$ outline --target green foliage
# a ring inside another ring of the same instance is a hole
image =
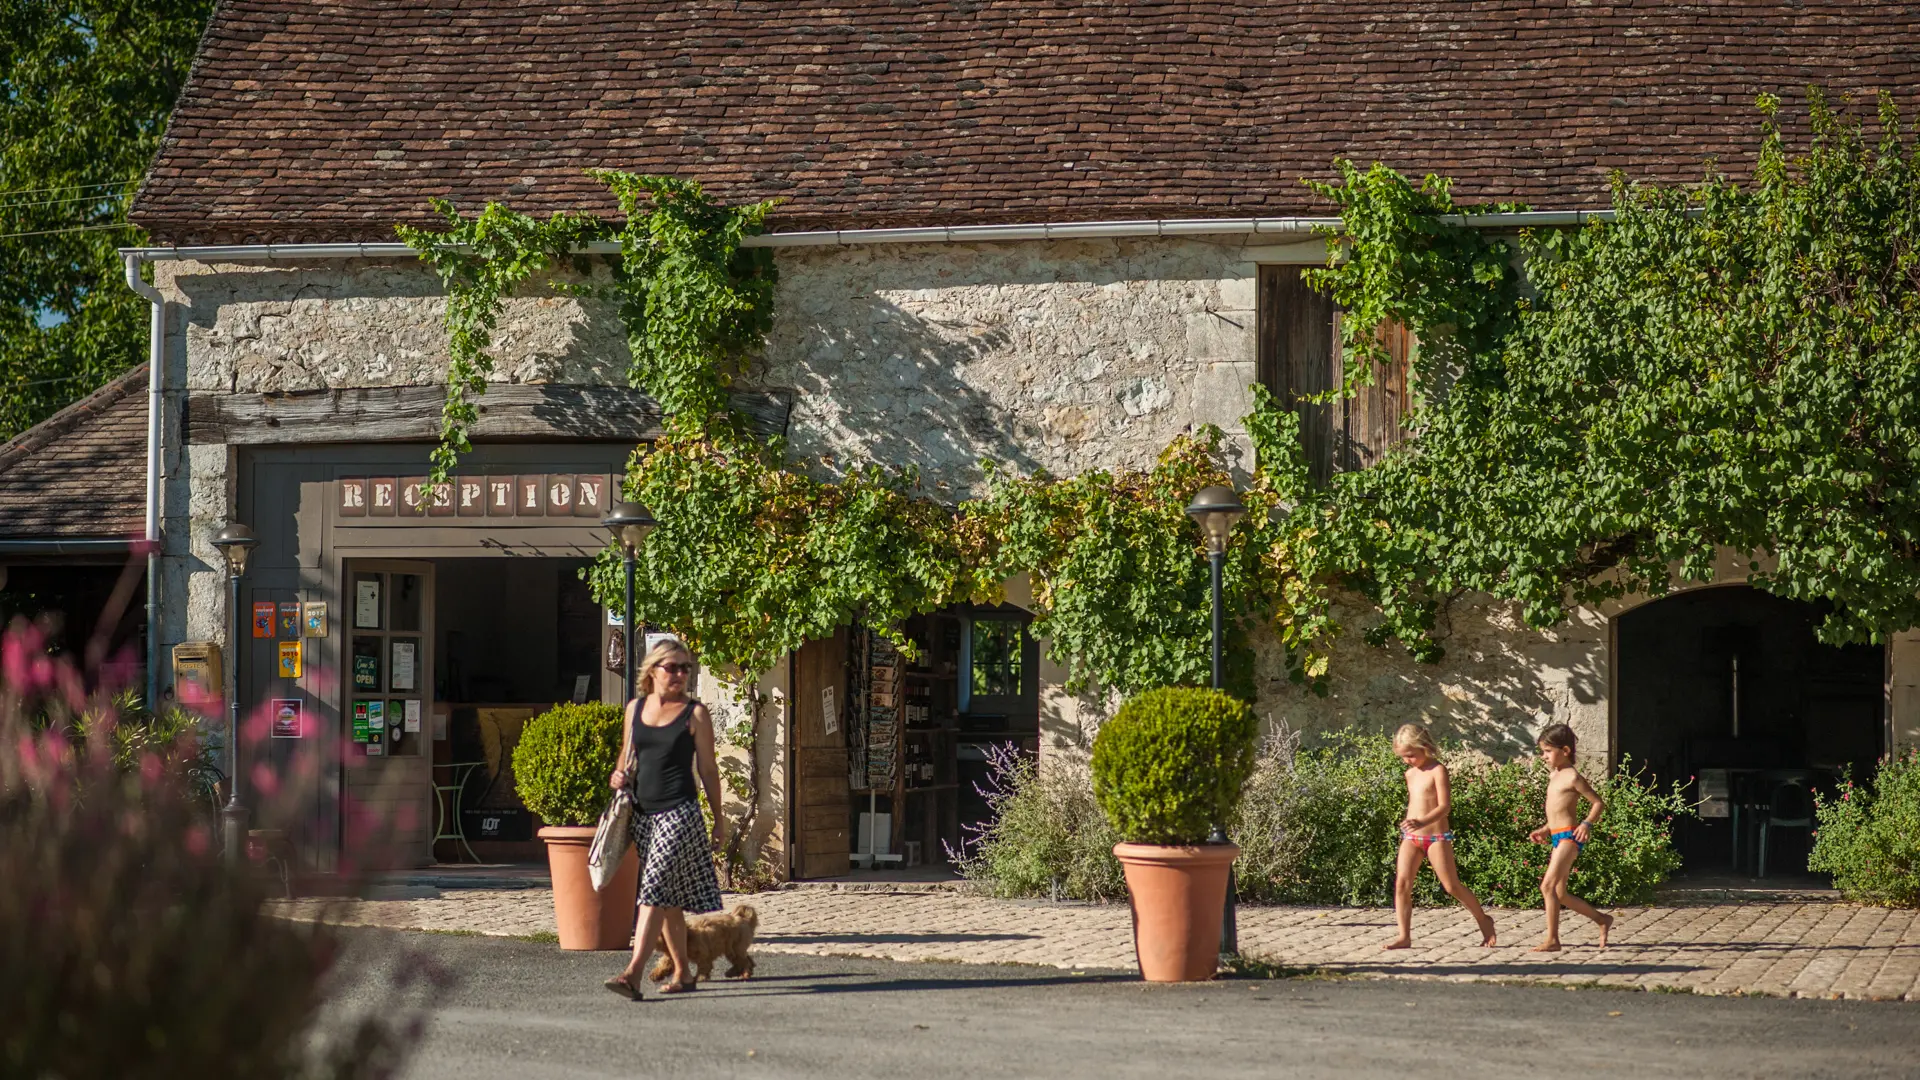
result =
[[[143,242],[144,234],[126,225],[126,205],[155,152],[168,114],[184,80],[213,0],[16,0],[0,7],[0,441],[4,441],[145,359],[149,305],[126,287],[116,247]]]
[[[448,295],[444,322],[449,334],[448,394],[443,409],[442,437],[432,453],[431,480],[443,483],[457,463],[458,454],[472,450],[466,432],[477,419],[477,408],[471,398],[484,394],[494,364],[489,349],[503,299],[529,278],[568,258],[574,247],[604,234],[606,226],[586,213],[559,213],[542,222],[492,202],[477,217],[464,218],[449,201],[434,198],[432,205],[449,223],[444,233],[396,225],[397,234],[439,273]]]
[[[1336,161],[1337,183],[1308,182],[1311,189],[1341,205],[1341,226],[1327,230],[1332,268],[1308,273],[1309,285],[1328,292],[1341,307],[1347,387],[1371,382],[1377,361],[1388,359],[1376,328],[1389,321],[1422,328],[1420,382],[1432,387],[1460,373],[1473,378],[1486,351],[1503,337],[1511,322],[1520,276],[1513,264],[1515,246],[1482,230],[1443,221],[1443,217],[1523,209],[1513,203],[1463,209],[1451,202],[1450,181],[1430,174],[1416,187],[1390,168],[1376,162],[1363,173],[1351,161]]]
[[[630,382],[649,391],[668,413],[695,421],[700,426],[727,409],[726,389],[735,366],[759,348],[771,324],[776,271],[771,249],[741,247],[744,238],[761,232],[773,200],[742,207],[721,207],[707,198],[698,182],[594,169],[592,175],[606,183],[618,199],[626,222],[620,233],[622,257],[612,290],[618,298],[632,358]]]
[[[989,894],[1002,897],[1048,897],[1086,901],[1114,901],[1127,895],[1122,867],[1112,850],[1118,839],[1095,802],[1088,774],[1062,766],[1042,772],[1033,759],[1008,752],[990,758],[986,796],[992,813],[989,822],[979,827],[961,852],[952,853],[962,874]]]
[[[623,722],[621,707],[606,703],[560,704],[528,721],[511,758],[518,793],[525,806],[551,826],[578,826],[595,824],[613,794],[607,783],[620,757]]]
[[[1247,704],[1221,691],[1174,687],[1147,691],[1128,700],[1096,734],[1091,761],[1094,797],[1114,832],[1124,840],[1146,844],[1189,845],[1204,841],[1215,824],[1224,825],[1234,818],[1244,784],[1253,767],[1258,722]]]
[[[1380,602],[1393,633],[1434,657],[1427,635],[1436,601],[1461,590],[1514,599],[1536,627],[1564,618],[1568,604],[1667,590],[1673,576],[1710,581],[1716,553],[1727,548],[1749,559],[1753,584],[1792,599],[1830,601],[1823,641],[1875,641],[1920,622],[1920,165],[1901,137],[1895,107],[1883,98],[1878,136],[1831,111],[1813,95],[1811,146],[1792,156],[1761,99],[1766,116],[1754,184],[1744,187],[1717,173],[1685,188],[1615,186],[1613,222],[1519,236],[1529,279],[1524,298],[1505,279],[1499,242],[1435,220],[1449,205],[1434,183],[1413,194],[1378,168],[1329,190],[1366,230],[1319,278],[1348,307],[1407,323],[1423,341],[1425,394],[1416,447],[1337,480],[1324,499],[1326,561]],[[1430,342],[1451,343],[1445,366],[1434,363]]]
[[[1835,885],[1849,901],[1910,907],[1920,906],[1920,750],[1909,750],[1904,754],[1879,761],[1874,778],[1863,784],[1844,781],[1833,799],[1816,793],[1817,831],[1808,861],[1809,869],[1831,874]]]
[[[822,481],[783,467],[783,446],[760,442],[729,423],[696,433],[677,423],[660,440],[636,453],[628,478],[630,495],[649,507],[658,522],[637,560],[636,604],[642,618],[673,628],[705,662],[751,672],[772,668],[780,656],[859,617],[876,626],[894,626],[914,612],[936,609],[965,594],[960,553],[951,512],[911,494],[910,478],[875,468],[856,468],[837,481]],[[621,595],[623,572],[619,558],[609,550],[592,569],[595,594],[607,602]]]
[[[1096,471],[1061,480],[993,473],[987,499],[961,506],[962,517],[985,539],[976,546],[991,556],[976,572],[979,588],[1003,575],[1031,574],[1035,619],[1033,628],[1068,670],[1067,689],[1077,692],[1091,683],[1126,695],[1171,685],[1202,685],[1211,679],[1211,576],[1200,531],[1185,510],[1193,494],[1203,486],[1233,483],[1222,465],[1219,430],[1207,425],[1193,435],[1177,437],[1150,471]],[[1295,477],[1287,467],[1300,459],[1292,414],[1274,414],[1262,435],[1271,458],[1241,497],[1249,512],[1237,526],[1222,582],[1230,612],[1223,680],[1230,691],[1251,700],[1255,678],[1247,631],[1258,621],[1276,624],[1289,647],[1304,647],[1331,626],[1307,621],[1325,613],[1322,592],[1292,573],[1291,551],[1269,513],[1285,506],[1305,468]],[[1301,657],[1295,664],[1296,677],[1307,678],[1309,662]]]
[[[1263,753],[1242,805],[1242,818],[1233,835],[1245,850],[1239,863],[1241,893],[1251,900],[1279,903],[1391,904],[1400,822],[1406,812],[1405,766],[1394,753],[1390,736],[1349,730],[1331,733],[1321,746],[1292,753],[1282,743]],[[1550,852],[1527,837],[1542,822],[1547,772],[1536,760],[1501,763],[1471,760],[1456,747],[1449,750],[1455,856],[1463,880],[1485,904],[1531,908],[1543,903],[1538,889]],[[1658,791],[1623,763],[1622,769],[1594,783],[1607,807],[1570,879],[1575,893],[1599,905],[1645,903],[1680,862],[1671,842],[1671,819],[1691,811],[1680,790]],[[1423,904],[1448,903],[1431,871],[1423,870],[1415,897]]]

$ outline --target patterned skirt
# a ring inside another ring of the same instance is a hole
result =
[[[689,801],[665,810],[633,813],[631,833],[642,863],[637,901],[638,905],[677,908],[693,913],[720,911],[723,905],[710,850],[710,841],[698,802]]]

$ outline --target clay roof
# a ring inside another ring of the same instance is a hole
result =
[[[147,431],[147,367],[143,364],[0,446],[0,540],[81,539],[138,539],[144,526]]]
[[[390,238],[393,222],[426,220],[428,196],[450,196],[469,209],[496,198],[533,211],[614,206],[583,170],[598,166],[696,177],[728,201],[781,196],[776,230],[1326,213],[1300,179],[1327,176],[1336,156],[1454,177],[1466,200],[1521,200],[1543,210],[1604,206],[1613,168],[1640,178],[1694,179],[1708,156],[1739,173],[1757,144],[1756,93],[1780,93],[1794,119],[1810,83],[1837,93],[1890,89],[1910,109],[1920,93],[1920,4],[1863,0],[1581,2],[1577,0],[1041,0],[742,0],[721,4],[625,0],[528,5],[517,0],[223,0],[132,216],[165,243]]]

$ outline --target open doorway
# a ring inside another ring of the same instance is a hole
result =
[[[1815,639],[1821,608],[1740,585],[1697,589],[1649,603],[1618,617],[1615,641],[1615,755],[1651,772],[1660,783],[1688,783],[1701,816],[1676,822],[1675,841],[1689,874],[1721,872],[1773,876],[1804,874],[1811,835],[1811,792],[1830,788],[1839,776],[1868,769],[1884,748],[1884,646],[1826,646]]]
[[[1038,646],[1029,629],[1030,614],[1016,606],[962,605],[908,619],[901,628],[912,649],[900,649],[867,627],[842,627],[832,638],[810,642],[796,654],[793,671],[797,712],[792,730],[794,846],[791,869],[797,879],[843,876],[849,869],[951,873],[949,852],[957,852],[992,813],[981,791],[996,755],[1035,755],[1038,748]]]
[[[521,801],[512,769],[512,754],[527,721],[560,703],[603,700],[602,627],[604,612],[579,574],[588,560],[573,558],[445,558],[433,560],[436,586],[432,632],[437,663],[432,675],[436,711],[444,717],[446,738],[435,744],[436,783],[458,783],[463,830],[477,857],[488,862],[544,860],[544,849],[534,834],[539,825]],[[463,849],[443,839],[435,852],[445,862],[465,857]]]

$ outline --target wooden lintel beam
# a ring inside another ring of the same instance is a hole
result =
[[[196,444],[268,445],[296,443],[421,441],[439,438],[445,390],[441,385],[333,389],[291,393],[235,394],[194,393],[188,399],[186,441]],[[643,392],[625,387],[545,384],[496,384],[475,401],[479,415],[469,434],[475,440],[648,441],[662,435],[659,403]],[[778,391],[736,391],[731,404],[763,435],[785,434],[790,406],[789,395]]]

